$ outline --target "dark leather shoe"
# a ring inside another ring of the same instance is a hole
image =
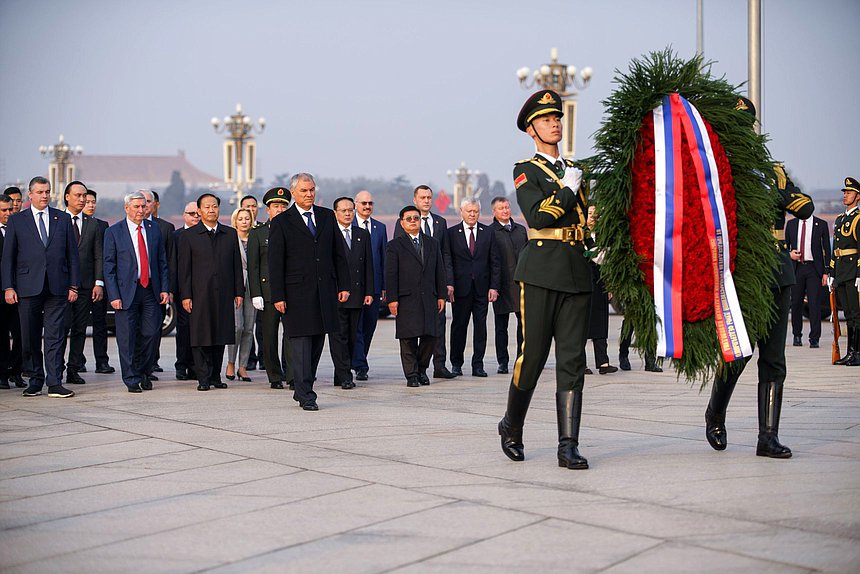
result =
[[[809,348],[819,348],[819,344],[818,340],[811,340],[809,344]]]
[[[11,387],[8,380],[4,377],[0,379],[0,389],[10,389]]]
[[[655,363],[653,364],[646,364],[645,369],[645,371],[659,373],[663,372],[663,369]]]
[[[343,386],[342,385],[341,381],[337,380],[336,379],[333,383],[333,386],[339,387]]]
[[[452,379],[457,376],[446,368],[444,368],[439,370],[435,370],[433,374],[433,378]]]
[[[480,368],[477,368],[472,370],[472,376],[477,377],[487,377],[488,375],[484,369]]]
[[[498,431],[501,438],[501,447],[503,452],[510,460],[519,462],[524,460],[524,446],[522,442],[522,428],[515,429],[511,428],[510,423],[505,416],[498,424]]]
[[[802,341],[801,336],[793,336],[793,346],[798,347],[802,346]]]
[[[294,381],[290,381],[288,385],[289,390],[295,390],[295,385]]]
[[[713,412],[709,404],[705,414],[706,428],[706,438],[713,449],[720,451],[726,449],[727,445],[727,434],[725,426],[725,415],[718,415]]]
[[[497,370],[497,374],[509,374],[508,366],[506,365],[499,365],[499,366]]]
[[[109,365],[100,365],[95,368],[95,373],[100,374],[110,374],[115,373],[115,368]]]
[[[353,389],[356,387],[355,383],[351,381],[345,381],[340,385],[342,389],[346,390]]]
[[[177,371],[176,374],[175,378],[178,380],[188,380],[191,378],[188,374],[187,372]]]
[[[791,458],[793,452],[788,448],[780,443],[776,434],[772,433],[764,433],[759,435],[756,451],[756,455],[759,456],[782,459],[787,458]]]
[[[79,367],[75,370],[79,373],[84,373],[88,372],[86,367],[84,366],[80,366],[82,367]]]
[[[603,375],[617,372],[618,368],[614,366],[610,365],[605,365],[607,366],[602,366],[598,367],[598,371],[600,375]]]
[[[210,390],[210,386],[207,384],[198,384],[197,389],[199,391],[208,391]]]
[[[457,376],[461,376],[463,375],[462,368],[460,367],[452,367],[450,371],[452,375]]]
[[[14,383],[17,388],[24,388],[28,386],[23,380],[20,374],[17,375],[13,375],[9,377],[10,383]]]
[[[274,382],[270,384],[270,388],[273,389],[283,390],[284,388],[283,383],[281,382]]]
[[[153,368],[153,372],[163,372],[163,368],[156,364]]]
[[[418,375],[419,384],[423,386],[426,386],[430,384],[430,381],[425,372],[423,372]]]
[[[141,381],[139,385],[142,390],[144,390],[148,391],[153,389],[152,383],[151,381],[151,377],[145,376],[143,376]]]
[[[630,371],[632,367],[627,357],[620,357],[619,360],[619,366],[622,371]]]
[[[355,379],[359,381],[366,381],[368,380],[368,376],[367,371],[357,371],[356,374]]]
[[[228,384],[218,381],[220,382],[216,382],[210,383],[211,386],[217,389],[221,389],[228,388]]]
[[[67,374],[67,384],[85,384],[86,382],[78,373],[70,370]]]
[[[225,374],[225,376],[228,380],[232,381],[235,380],[235,375],[229,375]]]
[[[155,375],[151,374],[149,374],[148,377],[151,381],[158,381],[159,379],[159,377]]]
[[[310,400],[301,405],[301,408],[306,411],[317,411],[319,410],[319,406],[317,404],[314,400]]]
[[[406,386],[409,387],[419,387],[420,385],[418,378],[413,376],[414,377],[408,377],[407,380]]]
[[[143,391],[139,383],[134,385],[130,386],[127,387],[129,393],[142,393]]]
[[[584,372],[585,375],[592,375],[594,374],[592,370],[591,369],[586,367],[585,371]]]

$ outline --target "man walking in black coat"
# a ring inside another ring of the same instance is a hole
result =
[[[811,214],[807,219],[794,218],[787,222],[785,229],[786,240],[792,250],[790,256],[794,263],[796,283],[792,286],[791,299],[791,319],[793,335],[793,346],[802,346],[803,314],[804,295],[807,299],[809,311],[809,344],[811,348],[818,348],[821,331],[821,319],[822,297],[826,289],[828,277],[827,270],[831,257],[830,235],[827,222]]]
[[[184,226],[174,231],[173,238],[173,253],[169,261],[169,271],[171,292],[176,305],[176,334],[175,339],[176,353],[175,368],[177,380],[187,380],[196,378],[193,371],[194,363],[190,339],[190,315],[185,310],[181,303],[177,274],[178,260],[178,246],[184,232],[198,224],[200,220],[200,215],[195,201],[187,203],[183,210],[183,216]]]
[[[453,272],[454,297],[452,302],[451,349],[452,372],[456,375],[461,375],[468,327],[471,318],[473,326],[473,352],[471,366],[473,376],[487,377],[483,362],[486,346],[488,305],[498,298],[501,270],[495,239],[493,231],[478,222],[481,205],[476,198],[464,198],[461,203],[462,224],[447,229]]]
[[[70,304],[66,317],[66,334],[69,338],[69,355],[66,380],[68,384],[84,384],[85,380],[79,374],[85,363],[83,351],[86,339],[86,330],[94,302],[101,301],[104,297],[103,256],[103,236],[96,221],[82,213],[86,200],[86,187],[81,181],[72,181],[66,187],[64,193],[64,201],[66,205],[66,212],[70,216],[79,254],[80,270],[80,283],[77,300]]]
[[[520,307],[520,285],[514,278],[519,254],[528,241],[526,228],[512,220],[509,200],[503,197],[495,197],[491,203],[494,219],[489,228],[494,232],[499,253],[501,272],[499,295],[493,304],[495,333],[495,348],[498,365],[497,374],[509,374],[508,327],[510,314],[514,313],[517,321],[516,334],[516,356],[520,356],[522,343],[522,323]]]
[[[404,232],[396,235],[388,245],[385,264],[388,305],[396,320],[396,338],[400,340],[401,360],[408,387],[416,387],[430,384],[426,373],[439,329],[438,315],[443,312],[447,293],[446,276],[440,247],[437,241],[421,232],[421,213],[416,207],[408,206],[401,209],[399,225]]]
[[[26,386],[21,378],[22,360],[20,325],[17,304],[9,304],[2,300],[0,304],[0,389],[11,389],[10,380],[18,389]],[[0,193],[0,255],[2,255],[3,246],[8,220],[13,210],[13,201],[11,197]]]
[[[334,376],[334,385],[347,389],[355,388],[351,369],[352,357],[355,349],[357,329],[363,306],[372,304],[374,291],[373,270],[370,236],[367,231],[353,226],[355,207],[354,201],[346,196],[335,200],[333,205],[339,234],[343,239],[349,270],[349,298],[344,302],[339,303],[337,309],[339,324],[338,330],[329,336],[329,345],[335,371]]]
[[[91,313],[92,319],[92,345],[96,365],[95,372],[99,374],[111,374],[115,372],[115,368],[110,365],[108,353],[108,338],[106,321],[107,307],[106,299],[104,295],[100,300],[93,301]],[[83,213],[96,222],[99,233],[98,242],[103,244],[104,235],[109,226],[107,221],[95,217],[97,206],[97,192],[88,188],[86,192],[86,198]],[[83,358],[81,372],[86,372],[86,357]]]
[[[319,411],[313,387],[313,382],[324,344],[325,334],[338,330],[337,303],[347,301],[349,294],[349,275],[343,242],[338,232],[334,213],[329,209],[314,205],[316,190],[313,175],[299,172],[290,179],[290,191],[294,201],[293,206],[271,221],[269,241],[269,264],[272,298],[275,308],[286,316],[288,335],[292,344],[295,385],[294,398],[305,411]]]
[[[235,343],[234,307],[239,309],[245,292],[241,258],[237,233],[234,228],[218,224],[220,198],[205,192],[197,201],[198,210],[201,215],[201,222],[184,232],[180,240],[177,270],[181,303],[190,316],[190,338],[194,360],[194,368],[198,381],[197,391],[207,391],[211,388],[228,388],[221,380],[221,368],[226,345]]]

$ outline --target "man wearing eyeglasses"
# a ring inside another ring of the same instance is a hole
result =
[[[190,341],[190,316],[181,305],[176,305],[177,320],[176,325],[176,356],[175,367],[177,380],[183,380],[194,379],[193,368],[193,358]],[[186,204],[183,211],[184,226],[174,231],[173,238],[174,245],[173,254],[170,260],[171,291],[176,301],[178,293],[178,284],[176,272],[177,266],[177,255],[180,239],[185,231],[199,223],[200,217],[196,203],[192,201]]]
[[[367,191],[360,191],[355,197],[356,214],[353,226],[363,229],[369,233],[373,268],[373,282],[374,290],[371,303],[363,307],[356,334],[355,347],[352,359],[352,366],[356,373],[356,381],[367,381],[369,368],[367,357],[371,343],[378,321],[380,304],[386,300],[386,295],[384,278],[385,272],[385,254],[388,242],[387,229],[385,225],[372,217],[374,202],[371,194]]]

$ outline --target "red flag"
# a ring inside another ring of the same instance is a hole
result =
[[[435,202],[435,205],[439,213],[445,213],[447,209],[451,202],[449,197],[444,190],[441,190]]]

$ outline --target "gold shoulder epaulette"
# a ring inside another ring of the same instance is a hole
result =
[[[515,165],[518,165],[531,162],[531,160],[534,158],[529,158],[515,162]]]

